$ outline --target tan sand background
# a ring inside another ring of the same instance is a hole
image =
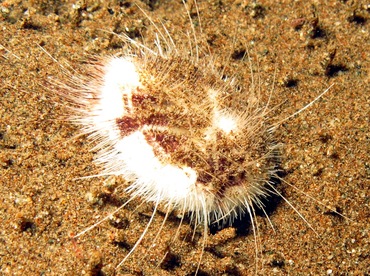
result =
[[[258,217],[258,255],[256,259],[254,236],[248,224],[237,231],[231,227],[210,236],[206,246],[199,275],[251,275],[255,273],[262,275],[370,275],[370,269],[370,187],[370,146],[369,121],[370,99],[369,57],[370,47],[370,4],[365,1],[283,1],[261,0],[257,2],[247,1],[198,1],[203,33],[200,37],[207,40],[210,49],[218,58],[217,67],[229,74],[236,73],[247,89],[251,78],[248,60],[239,59],[245,48],[251,52],[256,70],[261,72],[261,90],[267,95],[272,91],[273,105],[280,104],[276,118],[284,118],[304,106],[332,84],[330,91],[311,108],[283,124],[276,133],[276,139],[284,144],[282,166],[286,174],[284,180],[326,205],[339,211],[349,219],[344,219],[285,183],[278,188],[312,225],[317,234],[282,200],[270,215],[275,233],[265,217]],[[124,44],[118,37],[102,30],[127,34],[140,41],[142,35],[148,45],[153,45],[155,28],[132,1],[32,1],[8,0],[0,2],[0,108],[0,275],[144,275],[194,275],[203,244],[202,231],[197,231],[192,241],[192,228],[186,221],[179,229],[179,237],[172,241],[180,221],[173,215],[163,227],[160,237],[152,243],[165,214],[158,215],[142,244],[120,269],[114,270],[138,238],[149,220],[153,207],[135,200],[111,220],[100,225],[78,239],[71,237],[104,217],[128,199],[118,181],[111,186],[119,189],[113,193],[111,187],[103,185],[103,178],[75,180],[99,172],[92,162],[93,153],[85,137],[76,137],[79,129],[60,119],[68,110],[53,92],[54,87],[48,84],[48,78],[66,80],[61,68],[70,65],[81,74],[90,55],[104,55],[120,52]],[[146,0],[138,3],[155,22],[162,21],[179,45],[187,43],[186,31],[190,31],[189,21],[181,1]],[[195,25],[200,25],[193,9],[191,14]]]

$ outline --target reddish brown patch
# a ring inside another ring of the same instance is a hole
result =
[[[152,145],[154,149],[158,146],[159,146],[167,153],[173,153],[178,148],[180,144],[179,141],[176,136],[167,134],[165,133],[161,133],[153,131],[149,131],[145,133],[144,134],[148,143]]]
[[[213,178],[209,173],[203,172],[199,172],[198,176],[197,181],[203,184],[203,185],[207,185],[209,183],[213,180]]]
[[[138,118],[126,117],[128,116],[116,119],[116,122],[118,126],[122,137],[126,136],[134,132],[140,128],[142,124],[140,122]]]

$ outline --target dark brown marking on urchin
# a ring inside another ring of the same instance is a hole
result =
[[[154,129],[159,126],[167,126],[168,124],[168,116],[163,114],[149,114],[149,116],[143,120],[143,124],[149,126],[153,126],[152,128]]]
[[[210,173],[205,171],[200,171],[198,174],[197,182],[201,183],[202,185],[206,185],[211,182],[213,178],[211,174],[210,176]]]
[[[129,108],[130,104],[129,106],[130,99],[128,95],[123,95],[122,98],[123,105],[125,110],[128,110],[130,107]]]
[[[118,118],[116,120],[116,124],[117,124],[120,131],[121,137],[123,137],[127,136],[136,131],[141,127],[141,123],[139,119],[137,117],[133,117],[125,116],[124,117]]]
[[[155,130],[161,127],[167,126],[168,122],[167,123],[167,118],[165,115],[159,114],[147,114],[148,117],[142,116],[133,116],[135,115],[129,116],[125,116],[116,119],[116,124],[117,124],[120,131],[121,137],[125,137],[138,130],[143,130],[147,129],[151,130]]]
[[[150,130],[152,131],[145,131],[144,134],[145,137],[147,142],[152,146],[155,153],[159,152],[158,146],[160,146],[160,151],[164,151],[166,153],[172,153],[176,151],[180,144],[180,139],[177,137],[173,135],[167,133],[156,131]]]
[[[120,131],[121,137],[125,137],[138,130],[144,129],[145,127],[151,129],[160,126],[166,126],[168,123],[168,119],[166,115],[158,113],[157,109],[158,101],[157,97],[147,94],[142,93],[141,89],[137,89],[136,93],[135,93],[129,97],[127,94],[122,97],[123,105],[125,106],[125,110],[129,111],[129,102],[133,103],[132,104],[132,108],[127,116],[124,116],[116,119],[116,122]]]

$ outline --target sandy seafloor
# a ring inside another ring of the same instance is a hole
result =
[[[271,204],[270,218],[275,230],[270,225],[266,217],[258,216],[258,254],[256,258],[255,238],[248,222],[235,228],[227,227],[208,238],[198,275],[370,275],[370,136],[369,132],[370,84],[370,3],[365,1],[279,1],[257,1],[198,1],[203,34],[198,31],[199,40],[207,40],[210,50],[217,58],[216,67],[231,75],[236,72],[247,94],[250,86],[249,60],[239,58],[246,48],[251,53],[255,71],[260,71],[262,93],[272,96],[272,106],[278,106],[272,114],[277,121],[292,114],[334,83],[329,92],[312,107],[284,123],[276,132],[276,140],[283,143],[282,158],[284,180],[310,196],[299,193],[291,186],[282,183],[278,187],[313,227],[317,234],[283,201]],[[134,201],[108,222],[103,223],[76,240],[71,237],[104,217],[128,199],[120,182],[114,184],[119,188],[115,192],[103,185],[103,178],[75,180],[80,177],[98,173],[98,169],[92,162],[94,152],[84,136],[76,137],[79,129],[62,119],[68,110],[54,92],[56,88],[48,83],[50,78],[64,82],[67,77],[60,68],[70,65],[81,74],[91,55],[106,55],[120,52],[125,43],[110,32],[128,34],[152,47],[155,29],[146,16],[130,1],[25,1],[9,0],[0,2],[0,97],[0,275],[194,275],[203,245],[201,229],[191,239],[192,226],[185,222],[180,226],[178,239],[172,240],[181,220],[170,215],[157,240],[153,241],[164,217],[163,211],[158,214],[142,243],[120,269],[114,269],[139,237],[148,222],[154,206]],[[143,10],[157,23],[161,20],[180,48],[187,44],[190,25],[181,1],[159,1],[138,2]],[[310,197],[342,213],[347,219],[336,215]],[[192,16],[196,26],[200,24],[192,9]]]

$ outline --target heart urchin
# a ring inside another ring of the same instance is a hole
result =
[[[262,199],[273,193],[280,195],[271,181],[277,176],[278,145],[273,141],[273,129],[282,122],[272,124],[267,116],[271,110],[267,104],[262,104],[258,89],[243,90],[233,78],[226,78],[213,66],[214,57],[204,50],[205,58],[199,58],[198,43],[195,50],[178,49],[172,41],[161,34],[162,39],[157,38],[155,50],[125,37],[127,49],[122,55],[101,58],[91,64],[84,76],[74,75],[69,83],[62,85],[62,96],[69,101],[75,115],[71,120],[82,126],[82,130],[96,145],[93,149],[97,151],[95,162],[102,168],[101,176],[119,175],[129,182],[126,192],[130,194],[131,199],[138,198],[155,204],[153,214],[142,235],[119,266],[124,262],[140,243],[152,221],[159,204],[165,205],[168,213],[176,209],[181,215],[190,214],[191,221],[196,225],[203,225],[205,243],[209,225],[213,223],[230,223],[235,219],[245,214],[250,217],[254,234],[256,238],[255,213],[255,206],[264,209]],[[75,236],[81,235],[106,219],[104,219]]]
[[[276,174],[276,145],[272,143],[270,127],[265,118],[266,107],[261,107],[257,95],[252,91],[239,90],[234,80],[225,80],[209,63],[190,56],[185,56],[170,48],[165,53],[160,47],[155,52],[144,47],[138,48],[133,47],[130,53],[120,57],[110,57],[93,64],[89,76],[94,80],[87,83],[75,83],[74,92],[78,113],[76,121],[81,124],[91,140],[98,141],[96,162],[103,168],[102,175],[120,175],[132,184],[126,189],[131,195],[157,204],[164,203],[172,209],[177,209],[184,213],[190,212],[196,224],[208,225],[212,221],[230,222],[242,213],[253,215],[252,205],[260,205],[260,199],[274,191],[269,180]]]

